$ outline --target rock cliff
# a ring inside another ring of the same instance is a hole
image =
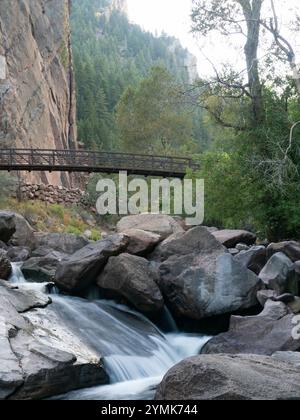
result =
[[[0,147],[41,148],[76,148],[76,105],[72,61],[71,40],[69,24],[69,17],[71,0],[1,0],[0,5]],[[27,180],[69,186],[71,178],[65,174],[56,173],[52,174],[45,173],[27,176]]]

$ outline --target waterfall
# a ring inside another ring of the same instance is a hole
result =
[[[110,385],[80,390],[55,398],[65,400],[117,400],[152,399],[157,385],[168,370],[182,359],[199,353],[203,345],[208,341],[209,337],[179,333],[170,313],[166,310],[165,315],[174,332],[165,335],[143,315],[125,306],[103,300],[91,300],[55,294],[51,297],[53,302],[47,309],[55,313],[52,319],[57,319],[92,350],[103,357],[104,365],[110,379]],[[23,288],[47,291],[48,284],[35,284],[26,282],[21,270],[21,264],[17,263],[13,265],[13,271],[10,281]]]
[[[21,268],[23,264],[22,262],[17,262],[19,263],[12,263],[12,273],[9,279],[10,282],[13,283],[26,283],[26,281],[22,272]]]
[[[59,292],[54,283],[36,283],[28,282],[25,278],[22,271],[22,267],[23,263],[22,262],[18,262],[16,263],[12,263],[12,271],[11,275],[9,279],[9,282],[14,284],[20,288],[24,290],[33,290],[47,294],[56,295],[54,294],[59,294]]]
[[[153,398],[155,388],[167,371],[181,360],[187,357],[198,354],[204,344],[208,341],[209,337],[192,335],[175,332],[171,334],[164,335],[144,316],[124,306],[106,301],[98,301],[90,302],[83,299],[71,297],[54,296],[51,308],[60,318],[63,323],[92,349],[103,356],[105,368],[110,378],[110,385],[72,392],[58,398],[69,400],[93,399],[97,400],[132,399],[149,399]]]

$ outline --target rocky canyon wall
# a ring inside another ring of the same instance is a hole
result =
[[[8,147],[53,149],[76,148],[76,105],[69,20],[71,0],[0,0],[0,148]],[[57,173],[37,173],[25,176],[27,181],[48,183],[70,186],[71,180],[69,175]]]

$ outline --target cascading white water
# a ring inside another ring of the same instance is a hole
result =
[[[57,288],[55,287],[54,283],[44,283],[46,282],[36,283],[28,282],[25,278],[21,269],[23,264],[22,262],[17,262],[19,263],[12,263],[12,273],[9,279],[10,282],[16,285],[24,290],[35,290],[35,291],[44,293],[49,294],[58,294],[59,292]]]
[[[23,274],[21,270],[23,263],[17,262],[19,263],[12,263],[12,273],[9,280],[12,283],[26,283],[26,281]]]
[[[199,353],[203,345],[208,341],[209,337],[191,335],[179,333],[164,335],[144,316],[124,306],[105,301],[98,301],[90,302],[77,298],[54,296],[52,308],[62,321],[72,332],[77,334],[89,347],[104,357],[104,364],[111,381],[111,385],[97,387],[90,389],[72,392],[60,398],[73,400],[92,399],[100,400],[129,399],[149,399],[153,398],[155,386],[159,383],[163,376],[168,370],[182,359]]]
[[[56,295],[52,296],[53,303],[47,308],[55,313],[54,319],[60,318],[61,323],[65,326],[95,352],[103,357],[105,368],[110,378],[111,385],[76,391],[60,397],[57,399],[78,400],[120,400],[149,399],[153,398],[155,388],[167,371],[182,359],[199,353],[203,345],[208,341],[209,337],[181,334],[175,330],[173,334],[163,335],[155,325],[142,315],[126,307],[112,302],[101,300],[90,301],[73,297]],[[37,289],[44,285],[27,283],[21,271],[21,264],[13,264],[13,273],[10,280],[22,287]]]

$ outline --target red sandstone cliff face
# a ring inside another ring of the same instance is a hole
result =
[[[69,20],[70,8],[70,0],[0,0],[0,147],[41,148],[57,149],[68,148],[76,148],[76,106]],[[58,185],[70,186],[70,176],[66,174],[52,173],[26,175],[27,181],[50,183]]]

